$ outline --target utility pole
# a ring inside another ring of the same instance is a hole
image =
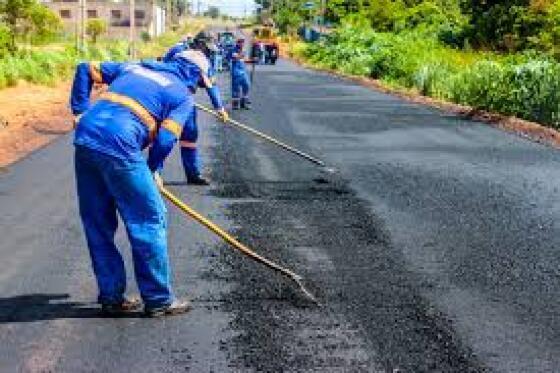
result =
[[[80,50],[83,51],[85,50],[86,36],[86,1],[88,0],[79,0],[79,18],[80,26],[79,28]]]
[[[326,7],[326,0],[321,0],[321,21],[320,32],[322,35],[325,31],[325,25]]]
[[[130,11],[129,38],[129,53],[131,58],[134,59],[135,57],[135,40],[136,36],[135,25],[135,0],[129,0]]]

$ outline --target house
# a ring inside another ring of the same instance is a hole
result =
[[[66,31],[72,33],[77,32],[79,26],[82,1],[85,3],[85,14],[88,19],[98,18],[106,21],[107,27],[107,36],[114,38],[122,38],[128,36],[131,17],[130,16],[130,6],[128,1],[95,0],[44,0],[43,4],[59,15],[63,22]],[[152,0],[135,0],[135,27],[138,35],[147,32],[151,37],[158,36],[165,31],[165,11]]]

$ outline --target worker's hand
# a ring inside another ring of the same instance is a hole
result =
[[[225,109],[226,108],[221,108],[218,112],[220,119],[225,123],[227,123],[229,119],[229,115]]]
[[[160,175],[159,172],[155,171],[154,173],[153,171],[153,175],[154,181],[155,183],[158,188],[159,189],[163,188],[164,185],[163,180]]]
[[[82,115],[83,114],[77,114],[79,115],[74,115],[72,123],[73,127],[73,129],[76,129],[78,123]]]

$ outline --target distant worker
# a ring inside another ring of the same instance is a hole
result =
[[[232,109],[236,110],[240,108],[246,109],[250,109],[249,91],[250,87],[249,78],[246,70],[244,50],[244,39],[238,39],[235,48],[230,51],[231,69],[232,105]]]
[[[118,315],[140,309],[140,301],[125,298],[126,280],[124,262],[114,242],[118,222],[117,211],[124,222],[131,245],[136,279],[144,305],[145,314],[152,317],[182,313],[190,309],[190,302],[176,299],[172,291],[169,259],[167,251],[166,208],[157,187],[163,182],[156,171],[171,151],[183,131],[183,125],[190,121],[193,110],[193,98],[188,85],[195,81],[204,86],[209,81],[204,66],[194,69],[187,56],[180,54],[169,63],[147,62],[132,64],[110,62],[98,63],[80,63],[76,69],[70,102],[73,114],[78,118],[74,141],[75,149],[75,164],[79,209],[99,290],[98,300],[105,315]],[[90,95],[95,82],[109,85],[108,90],[90,108]],[[151,144],[151,151],[146,162],[141,151]]]
[[[189,120],[184,126],[180,138],[181,157],[186,179],[188,184],[205,186],[211,184],[208,180],[202,176],[202,163],[197,144],[198,136],[197,111],[194,105]],[[207,73],[208,82],[204,85],[213,107],[220,113],[222,120],[226,121],[229,117],[222,102],[220,92],[218,86],[213,83],[215,72],[210,65],[207,55],[210,55],[210,41],[203,35],[199,34],[194,40],[192,45],[192,49],[182,52],[189,57],[188,60],[191,65],[191,68],[196,69],[202,67]],[[196,78],[186,83],[193,95],[196,91],[198,86]],[[159,168],[163,168],[163,163]]]
[[[223,57],[222,50],[218,43],[217,42],[213,42],[212,44],[212,48],[210,50],[210,58],[212,62],[212,66],[214,71],[217,73],[221,73],[223,70]]]

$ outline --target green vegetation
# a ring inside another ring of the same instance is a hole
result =
[[[0,59],[0,88],[16,85],[19,80],[22,80],[38,84],[52,85],[65,79],[70,77],[73,73],[75,65],[81,60],[126,60],[127,56],[127,44],[122,42],[116,43],[102,43],[89,47],[82,53],[78,53],[73,46],[63,45],[53,50],[38,50],[18,52]]]
[[[497,1],[469,0],[381,0],[368,2],[360,0],[329,0],[326,18],[335,26],[324,39],[316,43],[298,45],[293,52],[316,66],[355,75],[378,79],[391,86],[412,89],[424,95],[539,122],[560,129],[560,4],[560,0],[519,0]],[[310,21],[320,12],[318,7],[310,11],[290,1],[290,8],[282,8],[282,0],[273,15],[280,26],[291,15]]]
[[[75,66],[79,61],[88,60],[105,61],[109,60],[116,61],[126,61],[128,57],[128,43],[124,41],[105,40],[101,39],[97,43],[88,45],[84,50],[79,52],[72,43],[67,42],[51,43],[47,45],[37,46],[6,54],[0,58],[0,89],[15,85],[20,80],[38,84],[51,85],[71,77],[74,71]],[[178,32],[169,32],[147,42],[138,43],[138,58],[154,58],[163,54],[169,47],[177,42],[185,33],[199,31],[204,24],[204,20],[196,20],[186,23]],[[2,30],[0,26],[0,46],[3,42]]]
[[[60,18],[55,14],[42,5],[36,0],[0,0],[0,56],[10,53],[16,52],[17,48],[16,40],[21,39],[31,43],[39,43],[48,41],[53,39],[62,25]],[[6,40],[6,42],[1,41]]]
[[[107,28],[107,25],[105,21],[101,19],[91,19],[87,21],[86,30],[87,33],[91,38],[93,44],[96,44],[98,37],[106,32]]]
[[[536,121],[556,127],[560,127],[560,64],[544,54],[528,53],[506,56],[488,52],[467,52],[447,47],[437,40],[424,38],[410,33],[405,34],[381,33],[350,25],[338,28],[325,42],[306,45],[297,52],[317,66],[340,71],[349,74],[369,77],[379,79],[391,85],[416,89],[421,94]]]

